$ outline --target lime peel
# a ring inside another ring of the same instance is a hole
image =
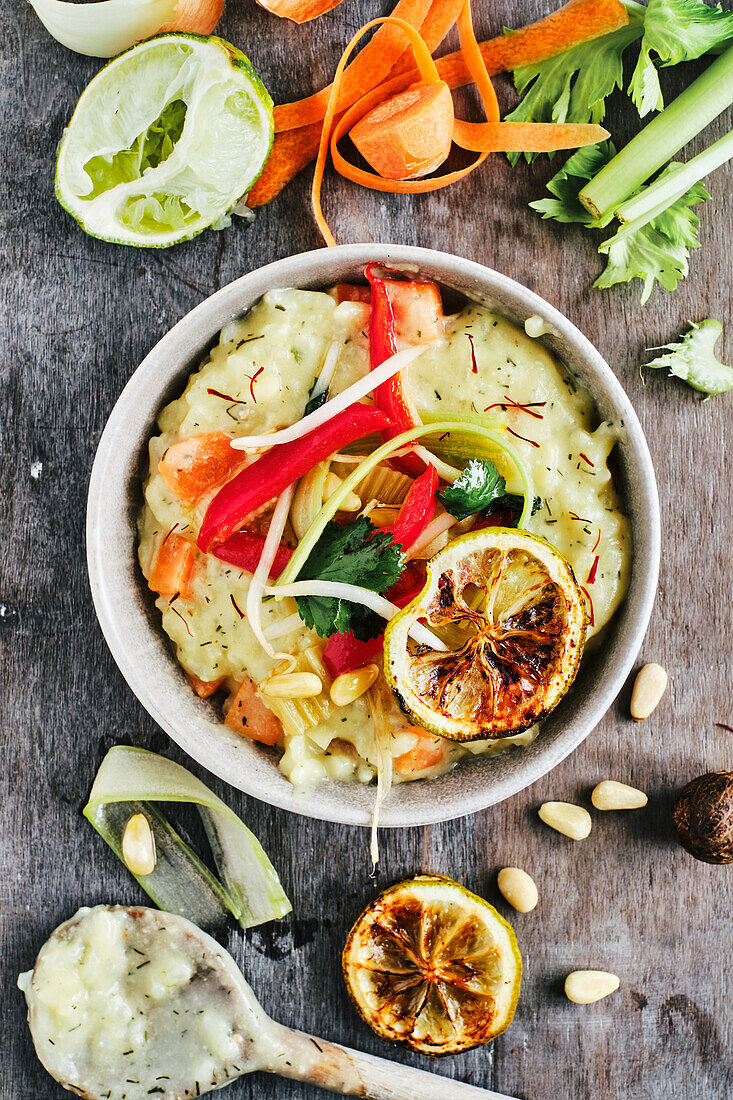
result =
[[[344,977],[351,997],[366,1023],[384,1039],[403,1041],[421,1053],[433,1055],[458,1053],[485,1043],[502,1033],[512,1021],[520,992],[522,961],[512,927],[489,903],[452,880],[441,875],[422,874],[393,885],[375,898],[356,921],[347,939],[342,958]]]
[[[166,247],[191,238],[206,229],[230,224],[230,215],[260,175],[271,150],[274,132],[272,99],[243,53],[219,37],[179,33],[157,35],[135,46],[106,65],[82,94],[61,140],[56,163],[56,197],[89,235],[113,242],[142,247]],[[166,127],[175,126],[177,141],[167,140]],[[180,103],[184,111],[170,109]],[[146,155],[152,145],[154,157]]]
[[[387,624],[384,642],[384,673],[400,705],[416,724],[435,734],[461,742],[490,739],[521,733],[546,716],[559,702],[575,678],[582,655],[587,626],[586,603],[569,564],[551,544],[538,536],[512,528],[495,527],[468,533],[450,543],[428,563],[426,584],[422,592]],[[448,654],[422,646],[411,649],[407,640],[414,622],[423,621],[452,646]]]

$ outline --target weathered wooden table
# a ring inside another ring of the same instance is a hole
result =
[[[527,970],[514,1025],[492,1046],[433,1064],[434,1071],[529,1099],[723,1100],[733,1095],[732,870],[701,865],[677,848],[670,835],[671,794],[693,775],[733,764],[733,735],[713,724],[733,721],[731,514],[733,510],[733,397],[705,401],[682,384],[650,371],[644,385],[637,370],[646,349],[676,336],[687,320],[715,316],[728,325],[725,352],[732,357],[730,171],[715,175],[690,276],[673,296],[656,289],[645,309],[639,306],[639,284],[602,293],[589,286],[600,264],[584,231],[542,222],[527,207],[551,172],[546,162],[514,170],[496,156],[479,172],[449,192],[395,200],[329,180],[324,203],[337,239],[401,241],[452,251],[494,267],[538,291],[569,316],[601,350],[627,389],[646,429],[658,473],[664,532],[659,596],[640,660],[659,660],[670,670],[671,689],[652,719],[638,726],[628,719],[629,688],[583,746],[546,778],[508,802],[466,820],[382,834],[378,881],[370,879],[366,831],[313,821],[271,808],[204,776],[249,822],[275,860],[294,905],[293,917],[243,934],[232,928],[228,942],[265,1007],[282,1021],[384,1056],[425,1066],[428,1061],[375,1038],[353,1011],[340,976],[340,952],[347,929],[377,886],[424,868],[452,875],[498,904],[514,923]],[[166,252],[126,249],[87,238],[53,199],[54,149],[78,95],[101,65],[54,44],[24,0],[13,0],[5,14],[2,55],[5,173],[1,205],[7,252],[2,275],[5,343],[2,359],[2,571],[0,607],[3,761],[2,839],[4,1067],[0,1082],[1,1100],[58,1100],[61,1094],[34,1056],[15,979],[53,928],[82,904],[142,901],[142,893],[79,814],[97,767],[110,744],[129,741],[184,759],[129,692],[102,640],[87,587],[83,534],[87,481],[97,441],[116,397],[141,358],[175,321],[218,287],[269,260],[320,246],[309,208],[307,171],[249,226],[242,223]],[[230,0],[219,32],[248,52],[277,100],[325,84],[343,44],[363,20],[393,5],[354,0],[301,30],[270,17],[249,0]],[[638,813],[597,816],[591,836],[581,844],[567,840],[540,824],[535,809],[547,797],[587,803],[592,785],[605,776],[633,782],[650,792],[649,806]],[[609,968],[622,978],[619,993],[591,1007],[572,1006],[561,993],[569,969]],[[496,871],[507,863],[526,867],[537,879],[541,901],[534,914],[513,916],[495,889]],[[551,10],[552,0],[500,4],[476,0],[475,20],[482,37]],[[320,1097],[317,1090],[258,1075],[231,1086],[230,1098]],[[634,114],[620,95],[608,111],[617,143],[634,133]],[[690,77],[693,66],[662,81],[671,94]],[[502,100],[513,99],[508,80],[501,80]]]

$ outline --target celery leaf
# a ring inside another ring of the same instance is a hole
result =
[[[657,71],[655,64],[646,45],[646,36],[642,43],[638,61],[633,73],[629,88],[629,93],[638,111],[640,117],[644,117],[651,111],[658,111],[663,109],[664,103]]]
[[[644,45],[647,50],[654,50],[658,55],[660,62],[664,67],[695,59],[729,39],[733,38],[733,11],[724,11],[719,3],[712,7],[700,0],[649,0],[644,22]]]
[[[570,157],[556,174],[547,184],[547,189],[553,197],[540,199],[530,203],[530,207],[541,213],[543,219],[552,219],[564,224],[577,223],[592,227],[596,224],[591,214],[579,201],[579,193],[583,186],[599,172],[602,167],[616,155],[616,150],[610,140],[596,145],[581,148]]]
[[[693,187],[648,223],[629,236],[608,243],[606,268],[593,285],[603,289],[638,277],[645,282],[640,304],[647,302],[656,280],[668,291],[673,291],[679,281],[689,273],[689,248],[699,248],[697,237],[700,222],[692,207],[709,198],[709,194],[701,183],[696,183]],[[678,166],[673,161],[659,178],[674,172]]]
[[[656,65],[651,56],[652,51],[657,55],[658,63],[664,67],[695,59],[733,36],[733,12],[726,12],[718,5],[711,7],[700,0],[649,0],[644,19],[644,33],[639,57],[629,87],[631,97],[642,117],[654,110],[661,110],[664,105]]]
[[[648,349],[653,350],[666,350],[667,354],[662,355],[643,365],[652,368],[668,368],[670,374],[683,380],[696,390],[710,395],[722,393],[733,389],[733,368],[719,361],[714,354],[715,346],[722,334],[722,325],[716,319],[706,319],[698,323],[690,322],[690,330],[677,341],[665,345],[663,349]]]
[[[600,123],[605,115],[605,101],[608,95],[623,84],[623,55],[626,49],[643,34],[643,21],[637,14],[631,14],[628,25],[603,36],[580,44],[560,54],[539,63],[514,70],[514,81],[517,92],[524,97],[515,109],[505,117],[507,121]],[[522,154],[509,154],[510,163],[515,164]],[[531,161],[537,154],[525,153],[526,160]]]

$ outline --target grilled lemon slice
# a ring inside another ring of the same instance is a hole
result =
[[[384,673],[398,701],[414,722],[434,733],[458,741],[495,738],[524,731],[555,708],[577,674],[585,639],[587,619],[584,598],[567,561],[546,540],[516,529],[490,528],[458,538],[432,559],[428,566],[428,581],[422,593],[390,622],[385,634]],[[447,653],[413,641],[407,633],[417,620],[424,620],[448,645]]]
[[[350,933],[343,954],[343,969],[347,987],[361,1015],[374,1031],[385,1039],[403,1041],[419,1052],[433,1055],[458,1053],[490,1041],[508,1027],[514,1015],[520,989],[522,961],[512,928],[491,905],[450,879],[436,875],[421,875],[399,882],[380,894],[361,914]]]

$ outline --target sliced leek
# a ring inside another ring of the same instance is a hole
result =
[[[145,813],[153,831],[157,860],[152,873],[134,877],[159,908],[182,915],[207,930],[222,925],[230,912],[244,929],[284,916],[292,908],[274,868],[256,837],[232,810],[203,783],[179,764],[149,751],[129,746],[111,747],[98,771],[83,814],[121,860],[122,838],[127,821],[135,813]],[[197,807],[207,833],[220,879],[216,878],[155,807],[152,802],[192,803]]]

